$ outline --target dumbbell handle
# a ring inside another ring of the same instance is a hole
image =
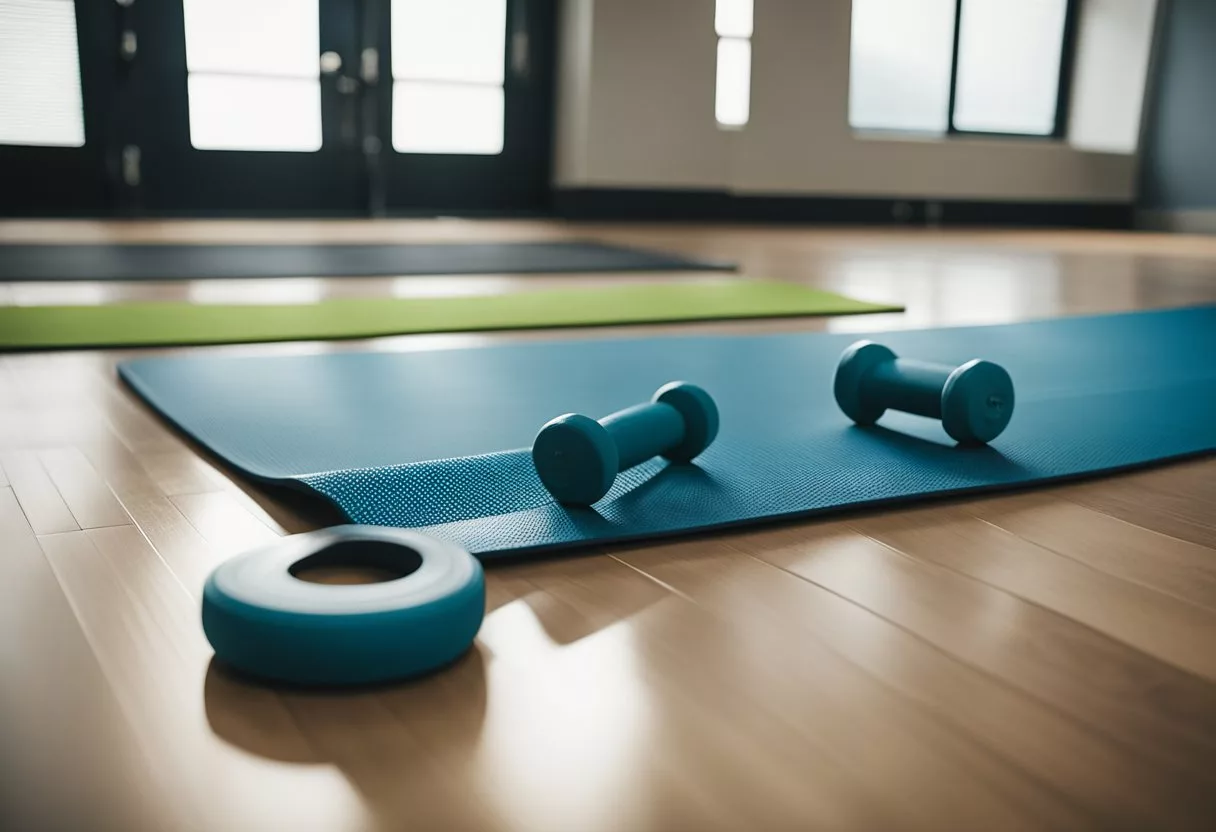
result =
[[[955,368],[943,365],[911,359],[897,358],[892,361],[880,363],[872,369],[863,382],[863,390],[867,393],[880,392],[883,403],[888,408],[938,419],[942,419],[942,392],[947,380]]]
[[[674,407],[662,402],[649,402],[630,407],[598,420],[614,441],[619,455],[619,470],[623,471],[657,455],[683,441],[685,429],[684,419]]]

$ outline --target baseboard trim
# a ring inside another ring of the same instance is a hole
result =
[[[591,221],[649,221],[748,222],[826,224],[1057,227],[1127,229],[1134,228],[1134,206],[1130,203],[1078,202],[1031,202],[912,199],[896,197],[788,196],[743,195],[720,191],[581,188],[554,190],[553,212],[563,219]]]
[[[1201,234],[1216,234],[1216,209],[1192,209],[1174,210],[1144,209],[1136,213],[1136,227],[1145,230]]]

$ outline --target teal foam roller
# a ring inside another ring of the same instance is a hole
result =
[[[700,387],[684,382],[671,382],[660,388],[649,402],[625,409],[597,421],[579,414],[565,414],[545,424],[534,441],[532,451],[533,462],[543,485],[560,503],[580,506],[591,505],[606,495],[620,472],[660,455],[675,463],[687,463],[704,451],[717,435],[719,424],[718,410],[711,396]]]
[[[971,360],[957,367],[901,358],[885,346],[869,341],[858,341],[846,349],[840,358],[834,381],[835,398],[842,411],[858,425],[873,425],[888,408],[941,420],[946,433],[961,444],[986,444],[999,436],[1011,420],[1015,400],[1013,383],[1008,373],[1000,365],[980,359]]]
[[[458,545],[403,529],[350,525],[293,535],[223,562],[211,573],[203,589],[202,626],[220,661],[250,676],[269,681],[330,686],[384,682],[424,675],[453,661],[469,649],[481,625],[485,609],[484,576],[479,562]],[[302,570],[340,565],[374,567],[405,574],[393,580],[367,584],[331,585],[310,582],[297,577]]]

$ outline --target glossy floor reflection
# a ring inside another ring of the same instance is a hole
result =
[[[198,623],[199,595],[209,569],[235,552],[326,522],[305,504],[239,479],[153,416],[114,380],[114,362],[136,352],[65,352],[0,355],[0,746],[0,825],[15,829],[385,830],[420,829],[581,830],[1211,828],[1216,806],[1216,465],[1209,459],[1026,492],[500,565],[487,569],[488,615],[474,650],[442,674],[414,682],[349,692],[264,688],[217,667]],[[714,226],[582,226],[444,220],[355,222],[0,223],[0,241],[436,240],[588,237],[740,261],[742,277],[800,281],[870,300],[906,303],[906,315],[530,333],[410,336],[355,342],[208,347],[231,354],[455,348],[523,340],[689,332],[840,331],[986,323],[1216,302],[1216,239],[1099,232],[885,231]],[[696,275],[333,279],[121,284],[0,284],[0,303],[77,304],[173,299],[202,303],[306,303],[318,298],[502,292],[625,280],[704,280]]]

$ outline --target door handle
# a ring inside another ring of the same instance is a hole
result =
[[[327,51],[320,54],[319,65],[321,75],[333,75],[341,70],[343,63],[341,55],[335,51]]]

